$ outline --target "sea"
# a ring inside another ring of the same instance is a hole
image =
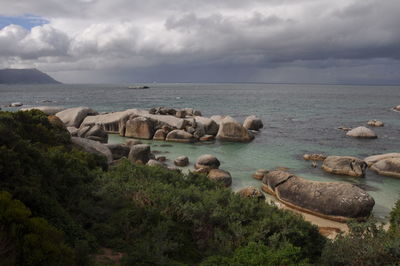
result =
[[[394,106],[400,105],[400,86],[369,86],[302,84],[257,84],[245,83],[237,84],[153,83],[136,85],[149,85],[151,89],[129,89],[127,84],[93,85],[68,85],[64,84],[50,85],[0,85],[0,105],[2,109],[15,111],[19,109],[4,107],[12,102],[22,102],[24,107],[47,105],[69,107],[88,106],[99,112],[111,112],[134,108],[148,109],[161,106],[178,108],[191,107],[202,112],[203,116],[222,115],[229,115],[241,122],[249,115],[257,115],[263,120],[264,127],[251,143],[236,143],[220,142],[187,144],[146,141],[157,156],[166,156],[170,165],[177,156],[184,155],[188,156],[191,163],[185,170],[192,169],[196,158],[203,154],[214,154],[221,162],[220,168],[229,171],[233,178],[232,190],[236,191],[249,185],[257,187],[261,187],[261,182],[250,177],[258,169],[273,169],[277,167],[287,167],[290,172],[310,180],[347,182],[359,186],[364,189],[375,199],[374,216],[381,220],[385,220],[394,204],[400,197],[400,179],[378,175],[369,170],[364,178],[341,176],[326,173],[319,167],[313,168],[310,162],[302,159],[304,153],[321,153],[327,155],[353,156],[363,158],[372,155],[394,152],[400,152],[400,113],[392,110]],[[385,122],[384,127],[372,129],[378,134],[378,139],[356,139],[346,136],[344,131],[336,129],[341,126],[350,127],[365,126],[370,119],[375,119]],[[109,143],[125,142],[127,140],[117,135],[109,135]]]

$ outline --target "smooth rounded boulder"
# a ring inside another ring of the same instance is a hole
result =
[[[98,113],[88,107],[78,107],[74,108],[70,108],[57,113],[55,115],[60,118],[67,127],[71,127],[70,126],[74,127],[79,128],[82,122],[87,116],[92,115],[97,115]]]
[[[195,122],[197,123],[201,123],[204,127],[206,136],[207,135],[211,135],[215,136],[218,132],[219,126],[213,119],[205,117],[197,116],[195,118]]]
[[[248,142],[254,139],[254,137],[250,132],[234,119],[232,117],[228,116],[227,115],[220,123],[219,129],[217,135],[217,139],[224,141],[241,142]]]
[[[165,140],[168,133],[167,131],[166,133],[166,131],[162,129],[158,129],[158,131],[157,129],[153,137],[153,140],[162,141],[164,141]]]
[[[253,198],[261,201],[265,200],[265,195],[258,189],[252,186],[248,186],[238,191],[237,194],[243,197],[248,198]]]
[[[193,135],[183,130],[172,130],[171,133],[170,131],[166,137],[166,141],[174,142],[191,143],[195,142],[196,140]]]
[[[95,125],[87,131],[85,135],[85,139],[86,138],[98,141],[103,143],[107,143],[108,139],[108,135],[99,125]]]
[[[220,161],[214,156],[209,154],[204,154],[206,155],[201,155],[197,160],[195,164],[195,168],[198,169],[218,169],[220,165]]]
[[[151,153],[150,146],[146,144],[138,144],[131,146],[131,148],[128,157],[128,158],[131,162],[136,163],[146,164],[151,158]]]
[[[243,127],[249,130],[253,130],[258,131],[262,128],[263,128],[263,124],[262,120],[258,117],[254,115],[250,116],[248,116],[245,120],[243,124]]]
[[[369,216],[375,204],[374,199],[364,190],[352,184],[341,182],[324,182],[310,181],[284,171],[271,171],[264,177],[262,189],[266,192],[271,194],[286,205],[299,210],[305,212],[325,218],[341,222],[347,221],[350,219],[363,219]]]
[[[219,169],[211,169],[208,173],[207,177],[211,180],[215,181],[222,184],[226,187],[229,187],[232,183],[232,178],[230,173],[226,171]]]
[[[356,128],[355,128],[347,132],[346,135],[352,137],[357,138],[361,138],[372,139],[377,138],[377,136],[375,132],[370,129],[363,126],[361,126]]]
[[[144,117],[137,117],[127,121],[125,127],[125,137],[131,137],[139,139],[152,139],[154,134],[154,123],[151,119]]]
[[[186,156],[181,156],[177,157],[174,161],[174,164],[177,166],[184,167],[188,165],[189,163],[189,158]]]
[[[367,166],[366,162],[362,160],[355,157],[347,156],[328,156],[323,162],[322,169],[329,173],[340,175],[345,175],[357,177],[364,177],[366,172]]]
[[[400,158],[387,158],[389,159],[384,159],[379,161],[375,163],[371,166],[371,170],[372,170],[381,175],[393,177],[400,178]]]

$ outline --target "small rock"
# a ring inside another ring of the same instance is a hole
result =
[[[346,135],[351,137],[360,138],[371,138],[369,139],[377,138],[377,136],[375,133],[375,132],[368,128],[361,126],[356,128],[355,128],[347,132]]]
[[[209,154],[204,154],[206,155],[201,155],[197,160],[195,166],[196,169],[204,168],[207,169],[218,169],[220,165],[220,161],[214,156]]]
[[[377,127],[383,127],[384,125],[385,124],[381,121],[377,120],[371,120],[366,123],[370,126]]]
[[[145,164],[148,166],[157,167],[161,167],[165,168],[166,167],[163,163],[153,159],[151,159]]]
[[[201,141],[211,141],[215,140],[215,136],[211,135],[205,135],[201,137],[198,139]]]
[[[237,194],[238,194],[243,197],[252,198],[253,198],[257,199],[261,201],[265,200],[265,195],[258,189],[254,187],[250,186],[248,186],[238,191]]]
[[[131,140],[127,140],[125,144],[129,147],[131,147],[135,145],[142,144],[143,144],[141,141],[133,139],[129,139]]]
[[[269,171],[265,169],[259,169],[251,176],[254,178],[258,180],[262,180],[265,174],[267,174]]]
[[[249,130],[253,130],[257,131],[263,128],[263,123],[261,119],[254,115],[250,116],[248,116],[245,120],[243,124],[243,127]]]
[[[157,159],[156,160],[160,162],[165,162],[166,160],[166,156],[159,156],[155,158]]]
[[[193,136],[193,135],[183,130],[174,130],[170,132],[169,132],[166,138],[166,141],[178,142],[189,143],[195,142],[196,140]]]
[[[189,158],[186,156],[181,156],[177,157],[174,161],[174,164],[177,166],[183,167],[188,165],[189,163]]]
[[[12,103],[8,106],[11,107],[19,107],[24,105],[20,102],[15,102],[13,103]]]
[[[325,160],[327,156],[326,156],[322,154],[304,154],[303,156],[304,160],[321,161]]]

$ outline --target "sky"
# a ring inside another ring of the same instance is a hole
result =
[[[123,83],[146,82],[241,82],[296,83],[364,84],[400,84],[400,0],[184,0],[112,0],[0,0],[0,68],[37,68],[66,83]]]

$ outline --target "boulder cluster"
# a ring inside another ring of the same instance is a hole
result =
[[[106,133],[112,133],[127,137],[142,139],[188,143],[200,141],[210,141],[216,138],[223,141],[244,142],[248,142],[254,139],[252,132],[260,130],[263,126],[261,119],[255,116],[250,116],[246,118],[243,125],[230,116],[214,116],[210,118],[202,116],[201,112],[192,108],[176,109],[163,107],[153,108],[148,111],[139,109],[130,109],[123,111],[103,114],[99,114],[88,107],[77,107],[60,111],[55,114],[63,121],[72,135],[91,139],[103,137],[103,133],[99,136],[99,128]],[[86,134],[95,126],[96,135]],[[48,110],[44,107],[41,107],[42,110]]]

